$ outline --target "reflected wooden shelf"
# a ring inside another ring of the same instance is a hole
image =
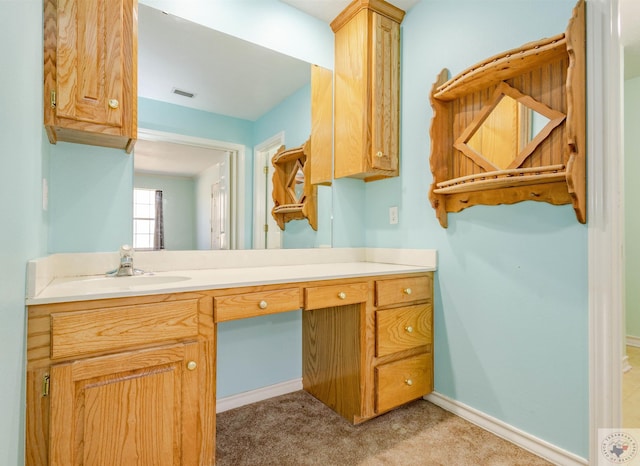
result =
[[[311,149],[311,143],[309,139],[301,146],[286,150],[284,146],[280,147],[272,159],[272,163],[275,169],[273,176],[273,186],[272,197],[274,201],[274,206],[272,210],[272,215],[281,229],[285,230],[285,223],[290,221],[307,219],[311,227],[317,231],[317,185],[310,183],[311,162],[309,156]]]
[[[431,203],[442,226],[447,227],[447,215],[475,205],[509,204],[529,200],[548,202],[555,205],[572,204],[579,222],[586,223],[586,146],[585,61],[586,45],[584,0],[579,0],[565,32],[491,57],[467,69],[450,80],[446,68],[441,72],[431,91],[431,104],[434,112],[430,129],[431,145],[430,164],[433,180],[429,193]]]

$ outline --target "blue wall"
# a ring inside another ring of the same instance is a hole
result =
[[[429,167],[430,88],[444,66],[454,75],[494,54],[565,31],[575,0],[501,1],[436,1],[419,2],[406,16],[402,28],[401,177],[364,185],[364,204],[367,246],[436,248],[438,252],[438,270],[435,289],[435,390],[578,455],[588,457],[588,317],[587,288],[587,227],[577,222],[572,206],[554,206],[545,203],[525,202],[509,206],[473,207],[456,214],[449,214],[449,229],[441,228],[427,197],[432,178]],[[388,225],[388,206],[399,205],[399,225]]]
[[[454,74],[485,57],[565,30],[574,0],[468,1],[423,0],[407,13],[402,28],[401,178],[365,184],[356,180],[339,180],[334,183],[335,246],[385,246],[437,248],[439,257],[435,309],[436,390],[578,455],[587,456],[588,428],[587,381],[587,229],[576,222],[571,208],[526,202],[512,206],[476,207],[449,216],[449,229],[441,229],[426,197],[431,178],[428,167],[430,110],[428,92],[440,69],[446,66]],[[0,383],[0,464],[15,465],[23,464],[24,431],[24,262],[47,253],[47,236],[51,252],[81,245],[83,251],[116,250],[121,241],[118,235],[130,234],[130,225],[119,224],[109,211],[101,227],[113,232],[102,236],[102,229],[85,227],[65,239],[60,223],[114,204],[65,204],[64,197],[100,193],[128,206],[132,179],[131,158],[118,151],[67,144],[48,146],[42,130],[42,3],[31,0],[8,0],[0,3],[0,33],[6,45],[2,59],[6,72],[0,74],[0,125],[4,137],[0,139],[2,208],[0,288],[0,365],[5,376]],[[225,325],[219,335],[219,397],[301,376],[299,312]],[[267,3],[275,14],[285,7],[281,2],[146,2],[150,4],[162,3],[170,10],[191,10],[192,16],[224,24],[223,31],[261,43],[261,36],[281,51],[297,48],[291,55],[331,68],[333,44],[330,28],[313,20],[296,30],[295,41],[285,35],[277,39],[270,28],[257,30]],[[41,178],[50,174],[51,201],[49,214],[41,208]],[[399,205],[400,223],[391,227],[387,222],[389,205]],[[233,31],[233,9],[243,10]],[[305,15],[294,13],[290,18],[304,25]],[[225,6],[229,13],[216,16],[212,10]],[[141,102],[141,118],[149,103]]]
[[[42,178],[46,175],[49,146],[42,124],[42,1],[33,0],[0,1],[0,41],[3,45],[0,78],[0,252],[0,368],[2,373],[0,387],[0,464],[10,466],[24,464],[25,394],[25,273],[27,260],[46,254],[47,214],[42,207]]]

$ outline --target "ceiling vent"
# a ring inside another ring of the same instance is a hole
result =
[[[195,94],[187,91],[182,90],[177,88],[173,88],[172,91],[172,93],[185,97],[192,98],[196,95]]]

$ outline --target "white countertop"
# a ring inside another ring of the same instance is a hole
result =
[[[146,270],[145,274],[133,277],[105,277],[103,272],[95,273],[94,266],[100,271],[107,270],[105,263],[112,265],[118,258],[117,254],[67,254],[50,256],[30,262],[28,268],[28,288],[26,304],[30,305],[180,292],[247,286],[345,278],[430,271],[436,270],[436,255],[434,250],[384,249],[359,249],[337,249],[258,251],[196,251],[165,253],[140,253],[136,258],[135,266]]]

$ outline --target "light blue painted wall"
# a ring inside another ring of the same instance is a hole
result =
[[[51,150],[49,175],[50,177],[49,252],[110,252],[119,250],[121,244],[132,244],[132,218],[133,156],[124,151],[62,142],[58,142]]]
[[[186,177],[143,174],[134,174],[134,188],[159,189],[163,191],[164,244],[166,250],[196,250],[196,208],[195,183],[194,179]]]
[[[42,177],[46,176],[49,145],[42,124],[42,1],[33,0],[0,1],[0,41],[2,45],[0,83],[0,216],[0,319],[0,412],[0,464],[10,466],[24,465],[25,394],[25,289],[26,261],[46,254],[47,215],[42,209]]]
[[[637,181],[637,176],[640,172],[640,146],[638,142],[638,131],[640,127],[640,77],[625,81],[624,88],[624,136],[625,191],[624,195],[625,203],[625,253],[626,335],[640,338],[640,290],[637,286],[640,282],[640,244],[634,240],[640,237],[640,215],[638,215],[638,206],[640,202],[640,186]]]
[[[449,229],[441,228],[428,201],[428,188],[432,180],[429,165],[430,88],[443,67],[448,67],[453,75],[491,55],[565,31],[575,0],[465,1],[422,1],[406,15],[402,28],[401,178],[365,184],[364,203],[367,247],[435,248],[438,252],[438,270],[435,285],[435,390],[580,456],[588,456],[588,366],[587,227],[577,222],[572,207],[529,202],[508,206],[477,206],[449,216]],[[388,225],[388,206],[399,205],[399,225]]]

